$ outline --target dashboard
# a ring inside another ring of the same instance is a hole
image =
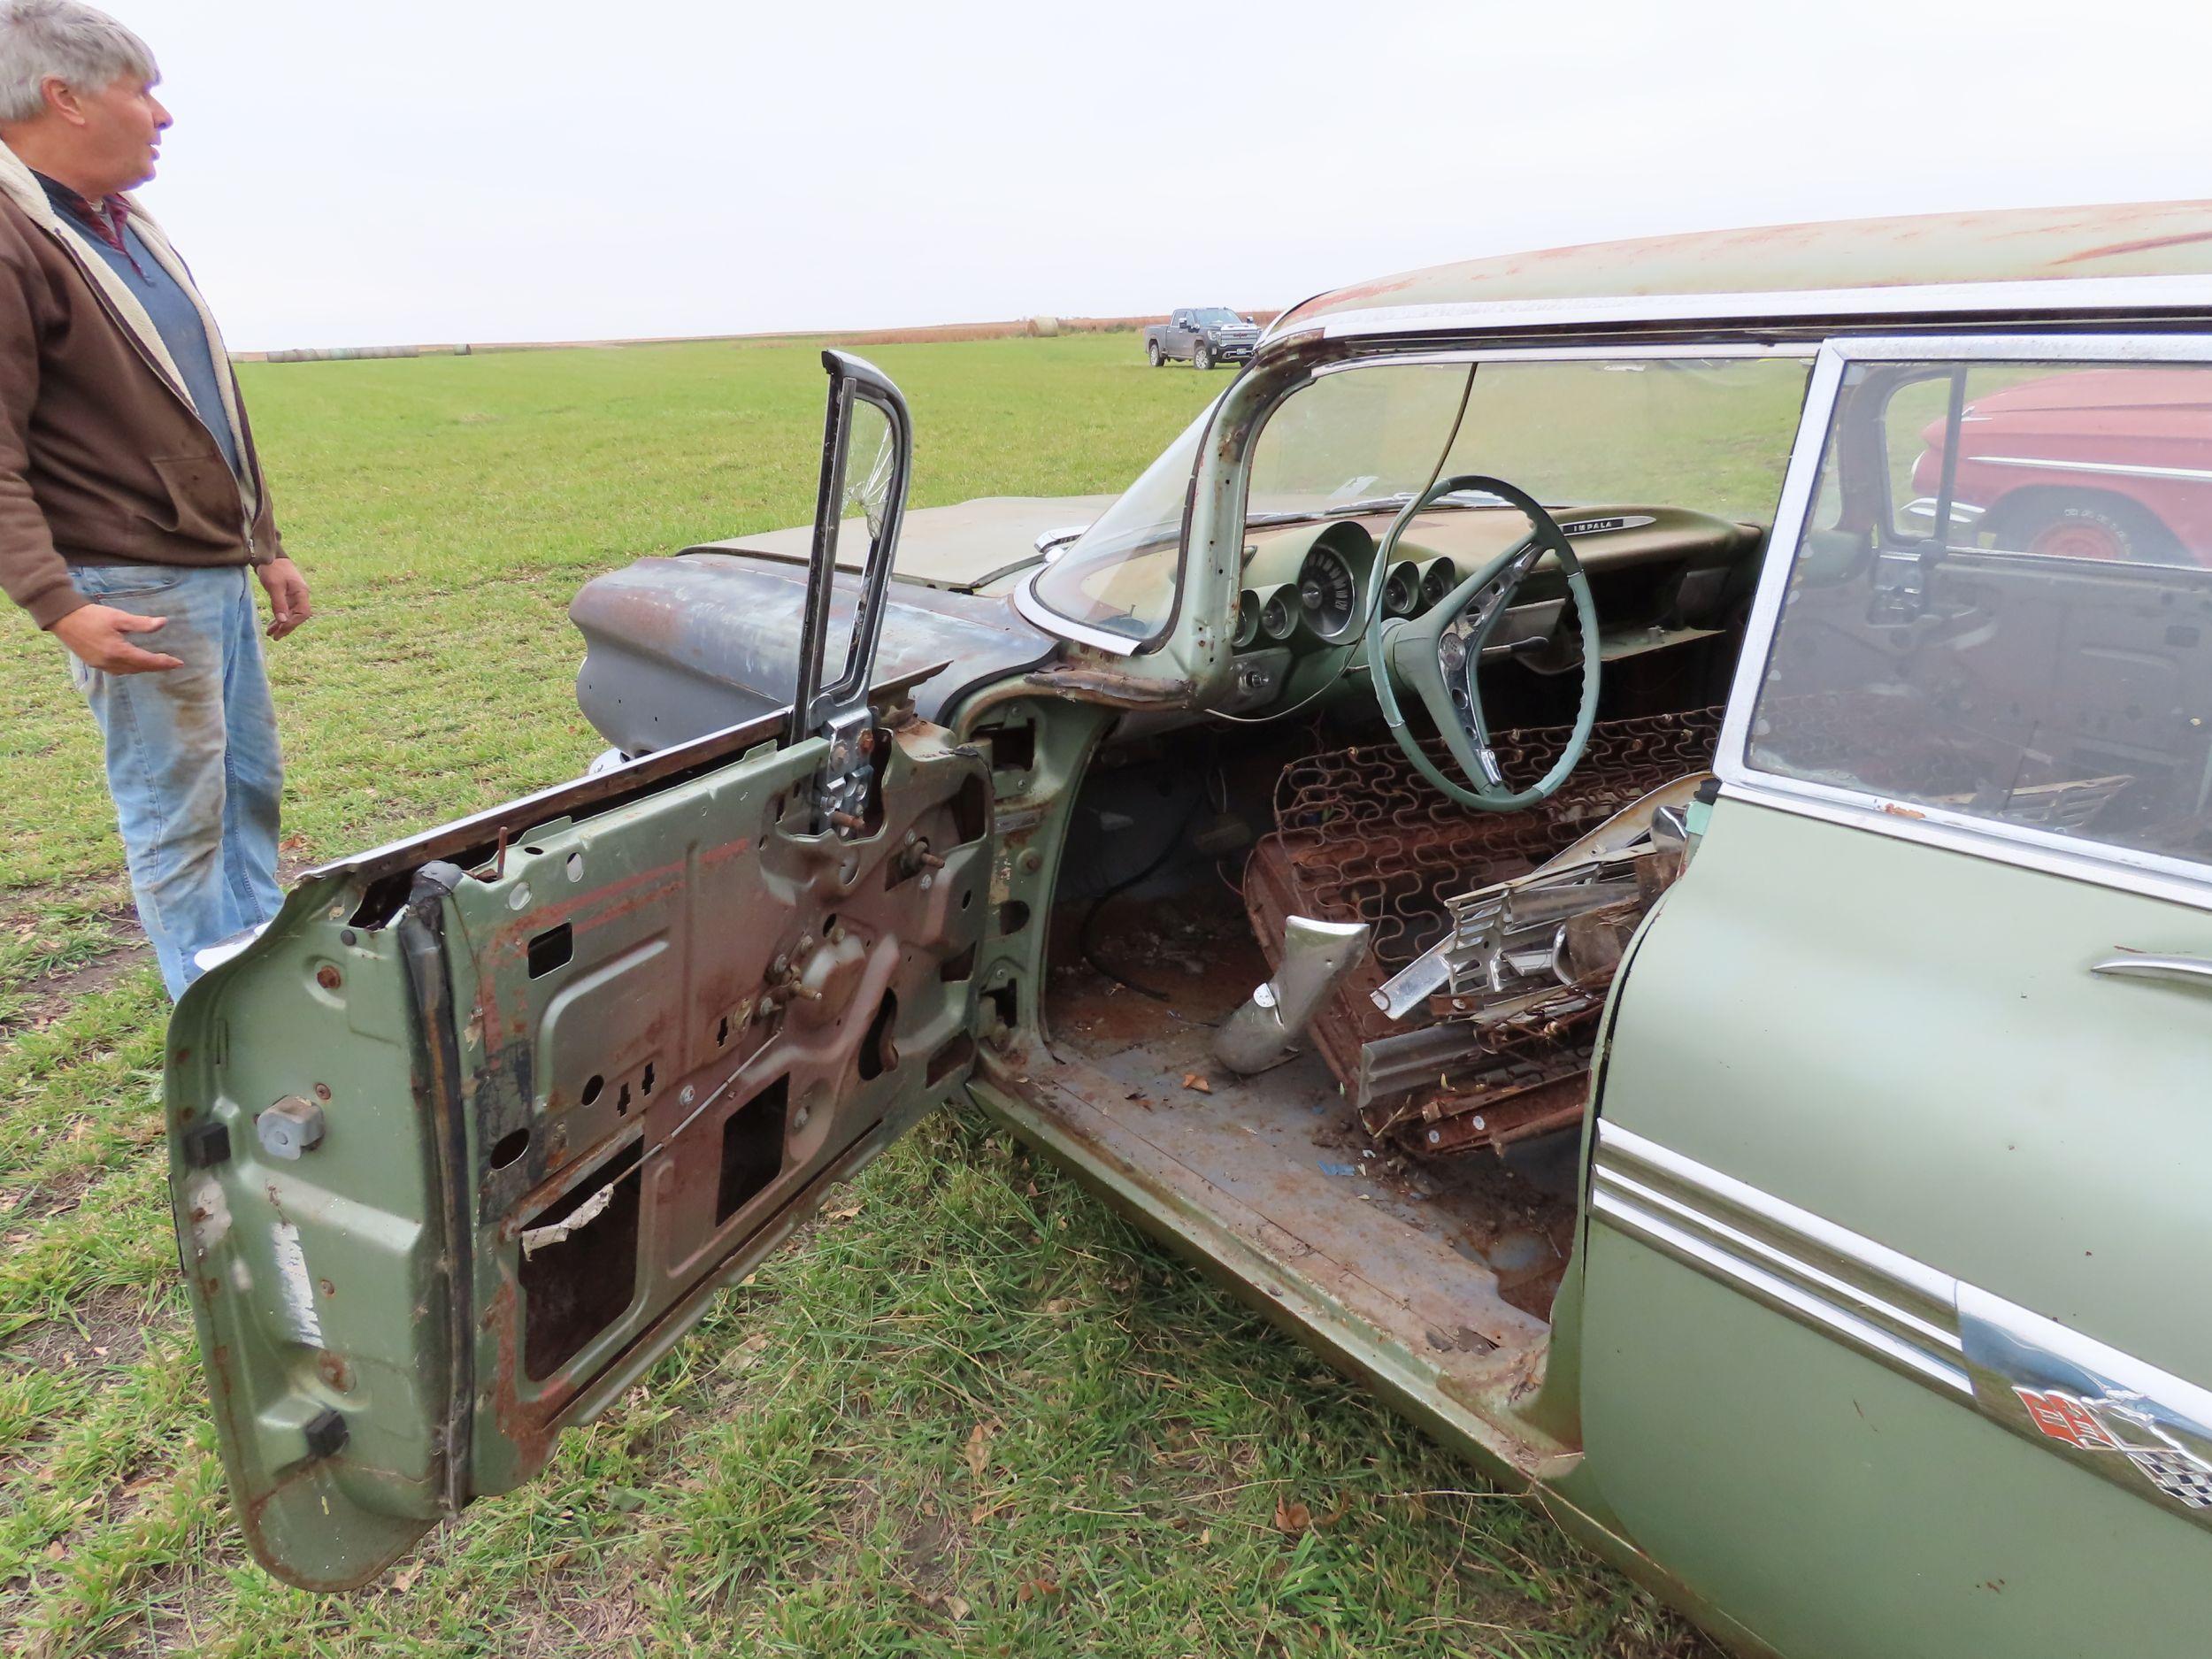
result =
[[[1584,506],[1554,511],[1589,575],[1608,659],[1707,635],[1725,626],[1735,605],[1752,588],[1764,528],[1669,506]],[[1248,533],[1233,642],[1240,661],[1240,706],[1264,705],[1294,677],[1304,658],[1325,657],[1357,640],[1369,607],[1377,544],[1394,515],[1386,513],[1255,528]],[[1385,618],[1418,616],[1441,603],[1469,576],[1526,537],[1528,521],[1509,507],[1465,507],[1425,512],[1408,529],[1381,580]],[[1502,619],[1485,657],[1515,655],[1540,672],[1565,670],[1580,659],[1569,629],[1565,578],[1548,557],[1532,572]]]

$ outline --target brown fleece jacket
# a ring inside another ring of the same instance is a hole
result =
[[[246,478],[239,480],[194,407],[150,317],[76,229],[58,218],[28,167],[0,144],[0,588],[43,629],[86,603],[69,582],[69,564],[139,563],[216,566],[265,563],[283,554],[227,351],[188,272],[156,225],[133,204],[133,223],[148,249],[194,300],[205,325]]]

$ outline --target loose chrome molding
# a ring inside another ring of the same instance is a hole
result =
[[[1992,1421],[2167,1509],[2212,1527],[2212,1392],[1855,1233],[1600,1118],[1590,1213],[1617,1231],[1976,1409]]]

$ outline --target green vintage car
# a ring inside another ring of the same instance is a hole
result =
[[[2212,1298],[2190,1278],[2212,1237],[2206,1061],[2212,1038],[2212,549],[2178,534],[2124,558],[2022,546],[1959,485],[1955,457],[2001,470],[1978,400],[2033,382],[2042,427],[2017,439],[2055,511],[2087,513],[2136,480],[2212,492],[2193,429],[2212,401],[2212,203],[1776,228],[1569,250],[1419,272],[1317,297],[1284,315],[1224,395],[1120,498],[903,511],[914,435],[895,386],[833,352],[817,522],[612,572],[578,595],[581,705],[614,748],[580,780],[307,873],[272,926],[214,964],[177,1008],[166,1073],[177,1229],[238,1516],[259,1561],[298,1586],[359,1586],[477,1496],[511,1489],[683,1337],[710,1301],[927,1109],[964,1098],[1071,1164],[1115,1202],[1740,1652],[1801,1656],[2198,1655],[2212,1638]]]

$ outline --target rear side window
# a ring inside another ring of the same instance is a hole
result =
[[[1757,770],[1916,805],[2046,829],[2119,847],[2212,863],[2212,367],[2136,364],[1926,362],[1849,365],[1825,442],[1814,511],[1800,541],[1748,741],[1747,762]]]

